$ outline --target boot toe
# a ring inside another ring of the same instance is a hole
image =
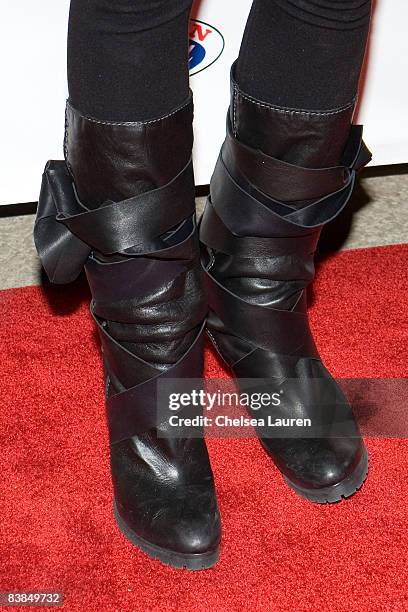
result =
[[[361,460],[365,450],[364,442],[360,439],[293,439],[289,440],[275,441],[272,446],[271,441],[263,440],[263,445],[287,480],[291,481],[296,485],[306,489],[319,489],[336,486],[352,474]]]
[[[200,490],[200,487],[190,487],[185,491],[174,492],[174,495],[165,499],[144,500],[143,513],[140,508],[130,508],[125,504],[116,503],[116,518],[121,531],[135,544],[151,555],[165,561],[164,557],[181,558],[208,556],[213,554],[216,558],[221,538],[221,523],[218,509],[213,492]]]
[[[368,454],[364,442],[361,441],[356,452],[346,458],[334,454],[322,456],[322,462],[311,463],[303,472],[282,472],[288,485],[301,496],[313,502],[320,503],[334,503],[351,496],[360,489],[367,476],[368,470]]]

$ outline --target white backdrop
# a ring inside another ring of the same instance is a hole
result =
[[[66,92],[66,34],[69,0],[0,0],[0,47],[2,86],[0,108],[1,133],[0,142],[0,204],[37,201],[42,170],[48,158],[61,159]],[[229,94],[229,67],[237,55],[241,37],[251,0],[201,0],[195,7],[193,15],[200,23],[191,21],[191,85],[195,95],[196,139],[194,152],[196,183],[202,185],[208,183],[223,138]],[[364,93],[358,119],[365,123],[365,140],[374,153],[374,164],[408,163],[408,38],[406,34],[408,19],[408,4],[406,0],[377,0],[373,23]]]

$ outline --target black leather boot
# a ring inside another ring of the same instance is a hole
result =
[[[66,112],[65,161],[49,161],[45,169],[35,229],[36,245],[49,279],[60,284],[74,280],[84,265],[92,294],[91,311],[97,325],[102,347],[106,381],[107,413],[111,446],[111,462],[115,502],[114,511],[119,528],[131,541],[148,554],[170,565],[194,570],[210,567],[217,561],[220,539],[220,521],[212,472],[204,439],[190,437],[181,439],[169,437],[169,423],[157,414],[157,382],[164,379],[200,378],[202,374],[204,323],[207,307],[199,255],[199,247],[195,216],[194,182],[191,158],[193,105],[190,98],[181,108],[161,119],[144,123],[111,123],[84,117],[68,103]]]
[[[314,277],[314,253],[322,227],[337,216],[350,198],[357,170],[367,163],[371,157],[362,140],[362,127],[351,124],[353,106],[331,113],[323,114],[275,108],[246,96],[232,80],[232,99],[227,124],[227,134],[211,181],[210,194],[200,226],[200,239],[203,244],[203,260],[207,275],[210,312],[208,320],[208,332],[217,350],[242,383],[257,391],[279,393],[280,404],[271,411],[258,410],[250,415],[265,420],[265,428],[260,421],[258,432],[262,445],[280,470],[289,485],[300,495],[314,502],[334,502],[351,495],[362,485],[368,470],[367,451],[347,400],[322,363],[312,337],[307,318],[306,289]],[[311,428],[294,431],[289,418],[310,419]],[[267,427],[268,415],[277,419],[277,427]],[[255,389],[253,379],[261,379]]]

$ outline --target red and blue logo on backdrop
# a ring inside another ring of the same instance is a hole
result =
[[[225,44],[224,38],[220,31],[216,28],[207,23],[194,19],[190,20],[189,41],[189,68],[191,76],[204,70],[216,62],[223,52]]]

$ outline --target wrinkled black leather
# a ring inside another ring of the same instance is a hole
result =
[[[311,418],[314,432],[308,438],[276,436],[276,432],[258,431],[261,442],[283,474],[292,482],[305,489],[318,489],[335,485],[349,476],[362,457],[364,444],[347,400],[320,360],[308,323],[306,299],[306,289],[314,277],[314,253],[323,225],[338,215],[347,203],[353,189],[356,172],[370,160],[370,154],[362,141],[362,126],[351,126],[352,108],[322,117],[316,114],[272,108],[243,94],[232,80],[232,99],[227,124],[227,134],[211,181],[210,194],[200,225],[200,239],[203,244],[203,262],[206,269],[210,311],[207,324],[208,331],[218,351],[239,379],[260,379],[260,389],[266,390],[269,382],[274,391],[283,390],[281,406],[272,413],[277,418]],[[267,416],[260,411],[255,416]]]
[[[35,242],[47,274],[53,282],[68,282],[76,277],[84,265],[92,294],[91,311],[98,327],[104,361],[113,484],[117,511],[132,533],[158,548],[181,555],[202,554],[217,550],[220,538],[220,521],[210,463],[204,439],[165,439],[168,425],[157,418],[157,383],[160,378],[201,378],[203,363],[203,334],[207,305],[201,269],[195,216],[194,183],[191,159],[192,135],[192,102],[190,98],[180,109],[164,118],[146,123],[107,123],[84,117],[68,103],[66,113],[65,162],[48,162],[44,173],[35,229]]]

